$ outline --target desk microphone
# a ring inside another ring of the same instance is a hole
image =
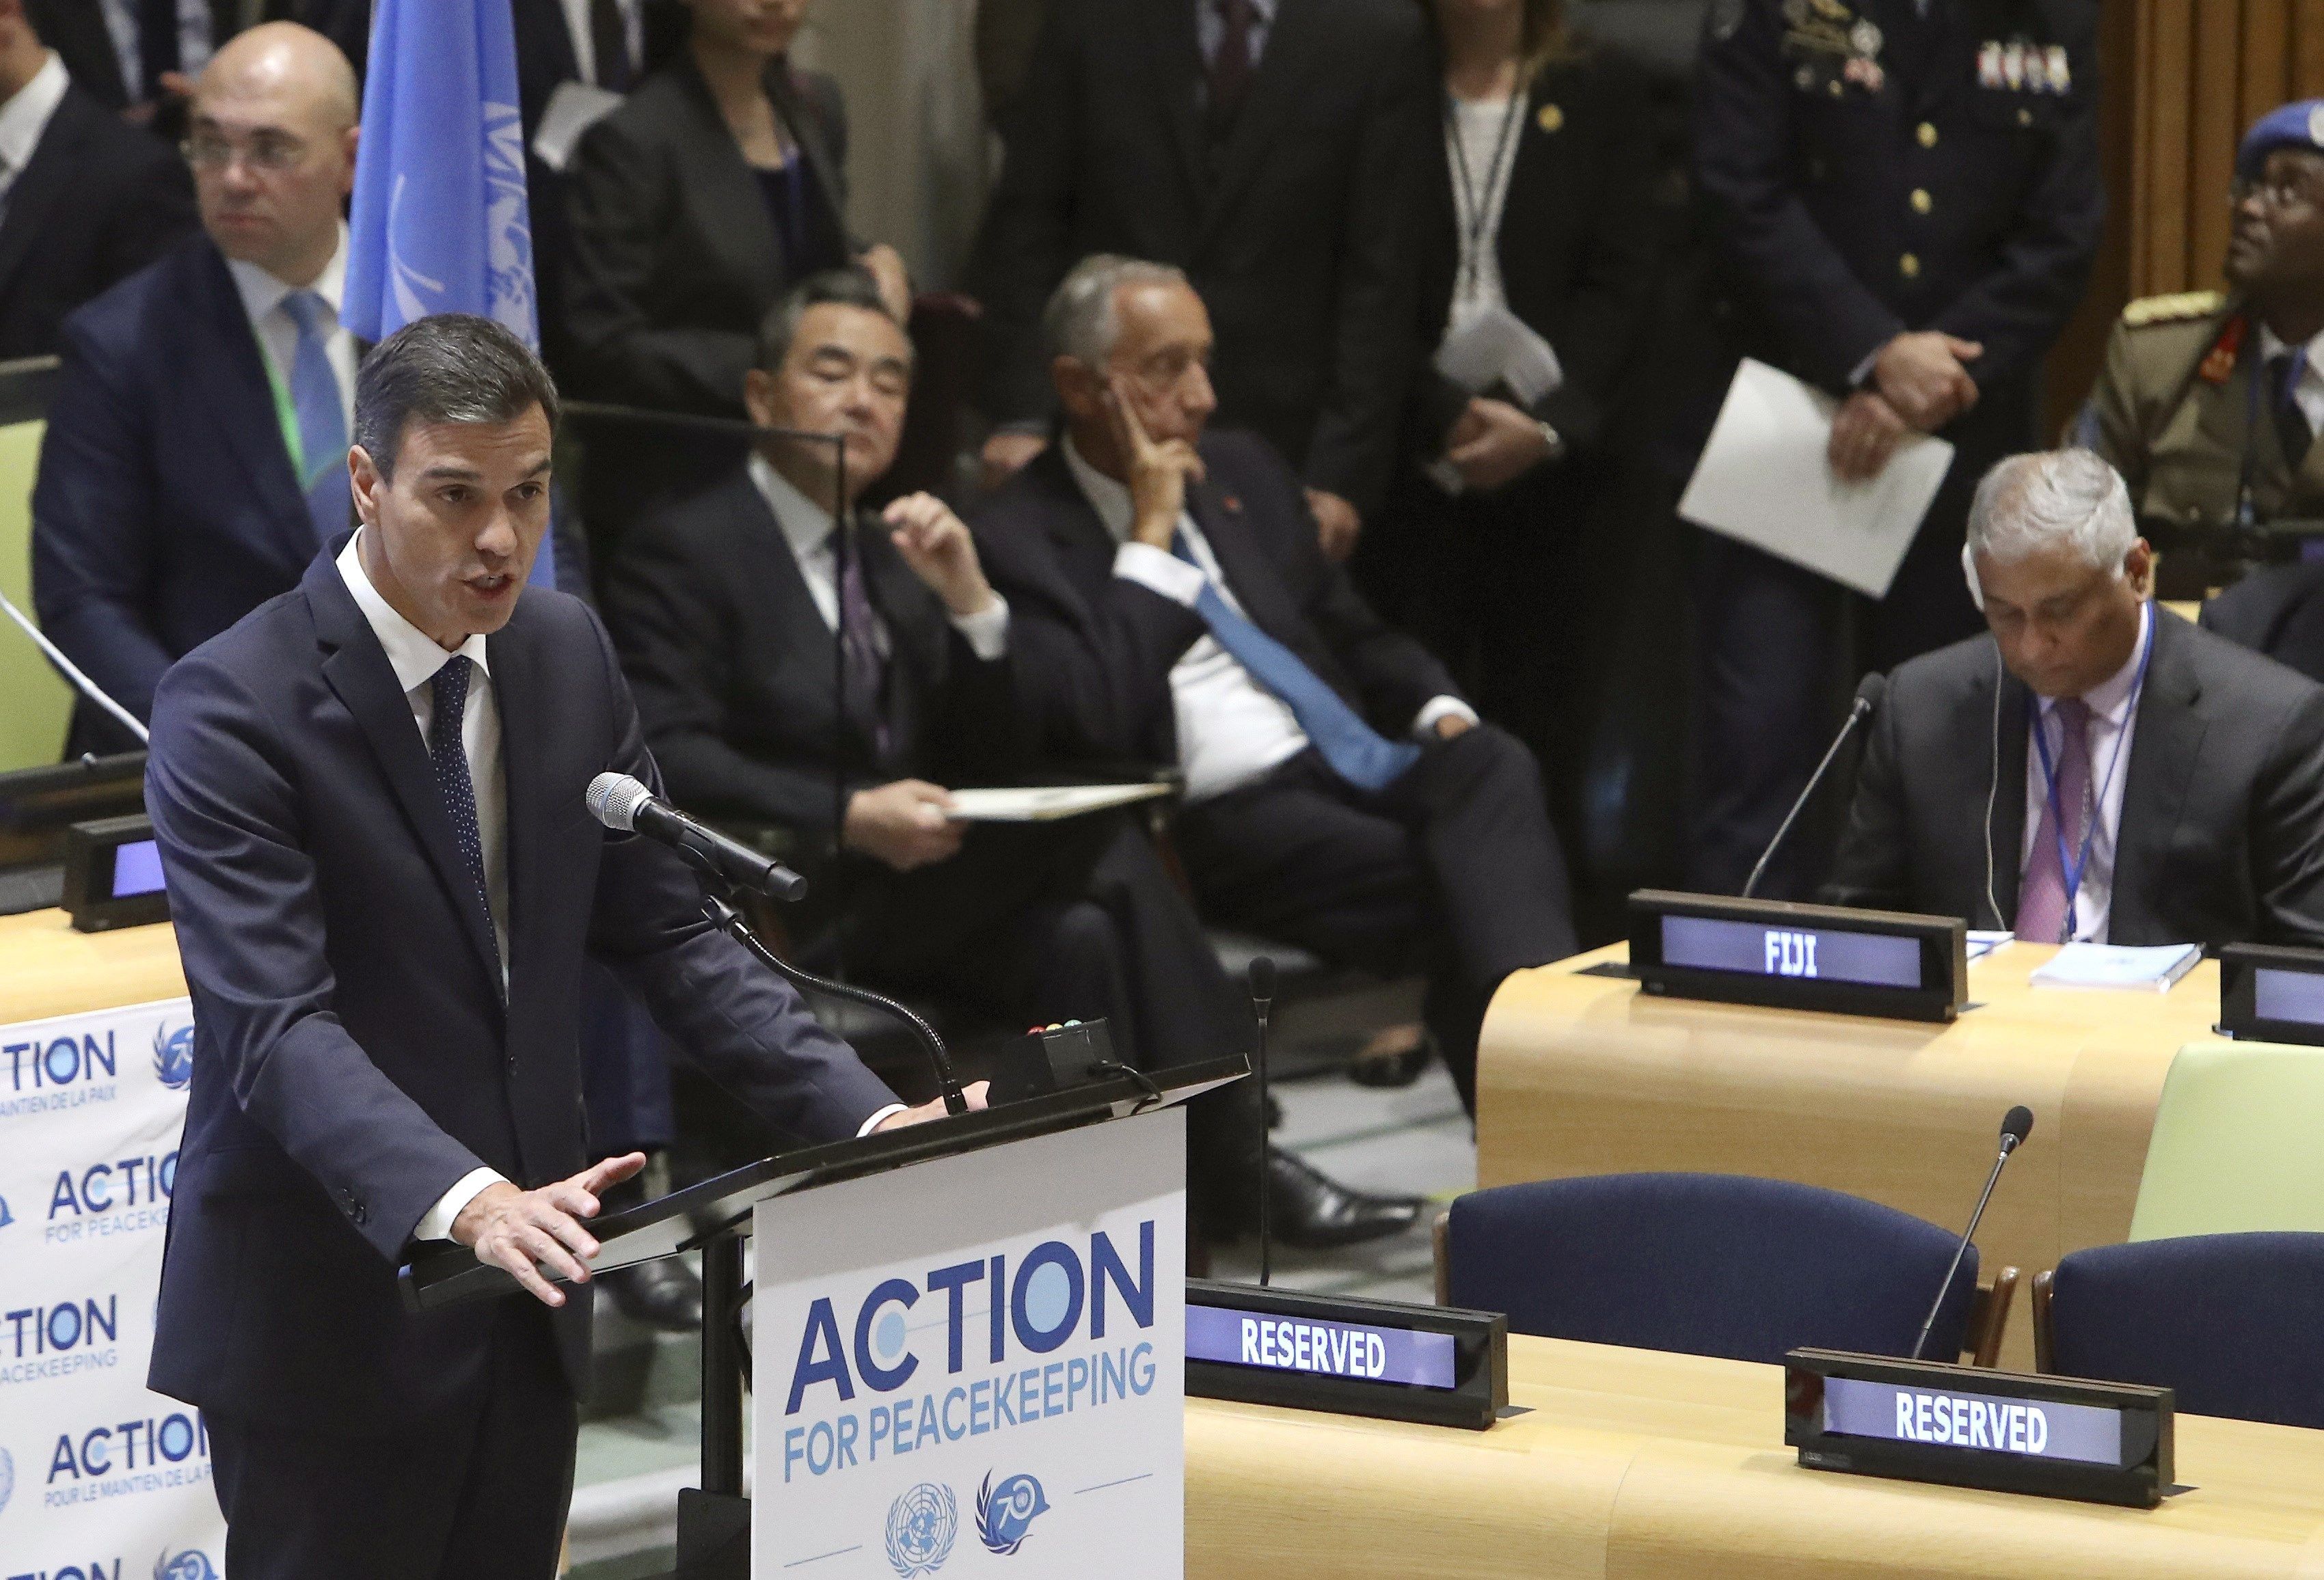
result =
[[[1271,1282],[1270,1163],[1268,1069],[1268,1048],[1271,1006],[1277,985],[1277,966],[1271,957],[1262,955],[1252,960],[1249,970],[1249,985],[1258,1033],[1255,1074],[1258,1085],[1258,1227],[1259,1249],[1259,1282],[1263,1288]]]
[[[2002,1122],[1997,1159],[1927,1318],[1921,1329],[1909,1358],[1920,1359],[1941,1309],[1978,1227],[2004,1166],[2012,1153],[2025,1139],[2034,1125],[2034,1115],[2022,1104],[2010,1109]]]
[[[1877,672],[1866,675],[1858,684],[1849,712],[1819,764],[1752,870],[1738,897],[1752,898],[1774,855],[1781,849],[1811,797],[1814,795],[1849,736],[1877,709],[1886,684],[1885,676]]]
[[[142,748],[150,745],[149,728],[101,688],[57,648],[14,603],[0,593],[0,611],[17,625],[80,696],[97,705],[134,735]]]
[[[785,866],[668,806],[633,776],[609,772],[598,775],[589,785],[584,799],[592,815],[604,827],[618,831],[638,833],[679,851],[735,886],[756,890],[778,900],[793,901],[805,896],[807,880]]]

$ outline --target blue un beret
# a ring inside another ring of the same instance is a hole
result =
[[[2259,175],[2268,155],[2276,149],[2289,147],[2324,153],[2324,99],[2308,99],[2283,105],[2263,116],[2247,132],[2238,150],[2235,171],[2239,179],[2253,179]]]

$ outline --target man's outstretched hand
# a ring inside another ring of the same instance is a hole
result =
[[[473,1248],[479,1261],[505,1269],[539,1300],[554,1309],[566,1303],[566,1295],[540,1273],[540,1265],[575,1283],[586,1283],[590,1275],[587,1264],[601,1248],[582,1221],[597,1216],[603,1191],[636,1175],[646,1164],[644,1153],[633,1153],[605,1160],[566,1180],[528,1191],[504,1180],[487,1186],[461,1210],[450,1226],[453,1240]]]
[[[876,1130],[884,1131],[928,1122],[946,1116],[947,1111],[942,1097],[921,1105],[904,1109],[891,1115],[876,1126]],[[989,1082],[981,1080],[967,1084],[962,1090],[969,1111],[983,1110],[989,1106]]]

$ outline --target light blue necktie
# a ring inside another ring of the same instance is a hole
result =
[[[350,526],[350,501],[346,469],[349,438],[340,388],[327,354],[327,337],[337,326],[337,316],[320,296],[312,290],[297,290],[283,298],[283,306],[300,330],[288,385],[307,471],[300,481],[320,541],[327,544]]]
[[[1350,785],[1375,793],[1384,790],[1421,758],[1421,748],[1409,742],[1391,742],[1375,730],[1294,653],[1256,626],[1231,605],[1207,574],[1194,607],[1216,641],[1261,684],[1286,704],[1329,767]],[[1176,556],[1200,568],[1184,529],[1175,534],[1173,547]]]

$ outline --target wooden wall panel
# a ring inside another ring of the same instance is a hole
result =
[[[2188,128],[2186,264],[2181,289],[2198,289],[2216,284],[2231,228],[2227,192],[2233,177],[2234,153],[2245,124],[2240,114],[2244,67],[2238,12],[2250,10],[2251,0],[2205,0],[2193,32],[2194,56]]]
[[[2291,96],[2305,97],[2324,95],[2324,0],[2294,0],[2291,9],[2292,32],[2288,62]]]

